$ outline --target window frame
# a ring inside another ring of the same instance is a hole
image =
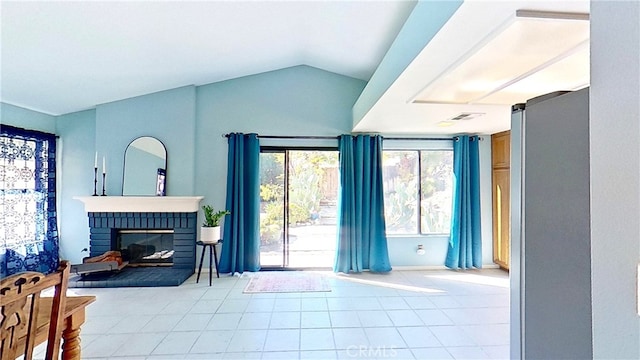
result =
[[[424,233],[422,227],[422,151],[451,151],[453,157],[453,140],[448,138],[443,138],[443,140],[426,140],[418,139],[414,140],[404,139],[400,140],[386,139],[383,142],[383,153],[386,151],[413,151],[417,152],[417,174],[418,178],[417,185],[417,207],[417,224],[415,233],[397,234],[387,234],[387,237],[401,238],[432,237],[438,237],[449,236],[451,232],[435,233],[437,232]]]
[[[339,150],[335,140],[317,139],[310,139],[306,145],[301,145],[299,139],[294,139],[294,142],[290,139],[278,139],[275,141],[267,141],[260,146],[260,155],[265,154],[282,154],[284,158],[284,167],[283,171],[284,178],[283,185],[285,190],[283,196],[282,223],[283,239],[282,244],[283,248],[282,261],[281,265],[261,265],[263,270],[279,270],[296,268],[290,266],[290,246],[289,242],[290,228],[291,227],[289,210],[290,206],[290,194],[289,190],[290,170],[290,151],[311,151],[336,152],[339,158]],[[338,161],[338,170],[339,168],[339,159]]]

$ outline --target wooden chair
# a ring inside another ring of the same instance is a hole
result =
[[[58,271],[46,276],[37,272],[22,272],[5,278],[0,281],[0,356],[2,360],[14,360],[23,354],[25,360],[32,360],[34,345],[42,341],[35,338],[37,333],[47,334],[47,347],[45,359],[58,360],[61,340],[64,323],[64,312],[70,267],[68,261],[61,261]],[[38,331],[38,316],[40,309],[40,296],[42,291],[53,286],[56,289],[53,299],[47,333],[46,329]]]

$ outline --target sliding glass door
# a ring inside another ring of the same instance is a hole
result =
[[[265,149],[261,154],[260,163],[261,189],[260,193],[261,199],[261,246],[260,259],[262,268],[327,268],[333,266],[336,240],[336,205],[338,190],[338,152],[334,150],[322,150]]]

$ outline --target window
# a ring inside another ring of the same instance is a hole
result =
[[[58,244],[56,220],[55,193],[56,186],[55,177],[55,135],[16,128],[9,126],[3,126],[0,132],[0,199],[0,277],[23,271],[37,271],[47,273],[55,271],[58,265]]]
[[[453,172],[453,151],[449,149],[409,150],[390,150],[383,150],[383,183],[385,195],[385,217],[387,234],[405,235],[416,234],[447,234],[450,230]]]

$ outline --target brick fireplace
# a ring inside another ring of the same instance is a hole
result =
[[[106,272],[73,277],[70,283],[71,287],[111,287],[140,286],[178,286],[195,272],[195,244],[197,236],[197,213],[201,197],[79,197],[75,199],[83,201],[88,215],[88,222],[90,231],[89,256],[98,256],[110,250],[119,250],[119,240],[122,233],[139,233],[144,244],[144,233],[171,233],[172,244],[167,245],[165,240],[162,249],[150,239],[143,256],[147,258],[153,258],[153,254],[169,254],[164,261],[157,261],[162,264],[143,264],[163,266],[126,267],[118,272]]]

